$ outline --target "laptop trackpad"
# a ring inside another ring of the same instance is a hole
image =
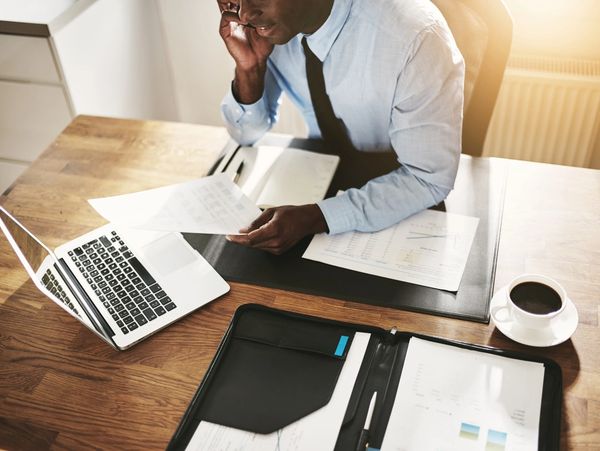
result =
[[[142,253],[145,259],[151,266],[151,267],[162,275],[167,275],[197,260],[199,255],[184,241],[177,235],[173,233],[169,233],[154,241],[147,245],[142,247]]]

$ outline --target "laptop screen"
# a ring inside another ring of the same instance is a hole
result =
[[[50,250],[0,205],[0,227],[26,270],[36,286],[40,291],[63,309],[82,323],[105,341],[112,345],[109,339],[99,332],[99,328],[95,325],[85,310],[81,308],[81,302],[74,298],[71,292],[68,296],[66,291],[71,291],[62,279],[60,272],[56,270],[59,263],[56,257]],[[51,287],[52,283],[48,278],[56,279],[56,289]],[[62,289],[57,287],[63,285]]]
[[[41,277],[39,272],[42,265],[47,259],[51,258],[51,254],[49,250],[31,234],[3,208],[0,206],[0,224],[5,235],[30,276],[37,281]]]

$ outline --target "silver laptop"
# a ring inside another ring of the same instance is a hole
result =
[[[126,349],[182,317],[229,291],[229,286],[204,258],[188,244],[179,232],[154,232],[123,229],[107,224],[60,246],[53,252],[0,205],[0,226],[21,262],[40,291],[114,348],[120,350]]]

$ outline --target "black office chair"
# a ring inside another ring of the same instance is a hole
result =
[[[464,113],[462,141],[462,152],[474,156],[481,156],[486,134],[501,84],[512,41],[512,19],[508,10],[502,0],[432,0],[444,16],[452,32],[456,42],[465,60],[466,71],[465,80]]]

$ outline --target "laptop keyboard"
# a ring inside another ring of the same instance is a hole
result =
[[[72,302],[71,302],[66,293],[52,272],[48,268],[45,273],[42,277],[42,281],[45,287],[57,298],[71,309],[75,314],[80,315]]]
[[[69,252],[70,257],[101,301],[103,305],[124,334],[128,333],[176,308],[175,304],[167,295],[120,238],[116,231],[89,242]]]

